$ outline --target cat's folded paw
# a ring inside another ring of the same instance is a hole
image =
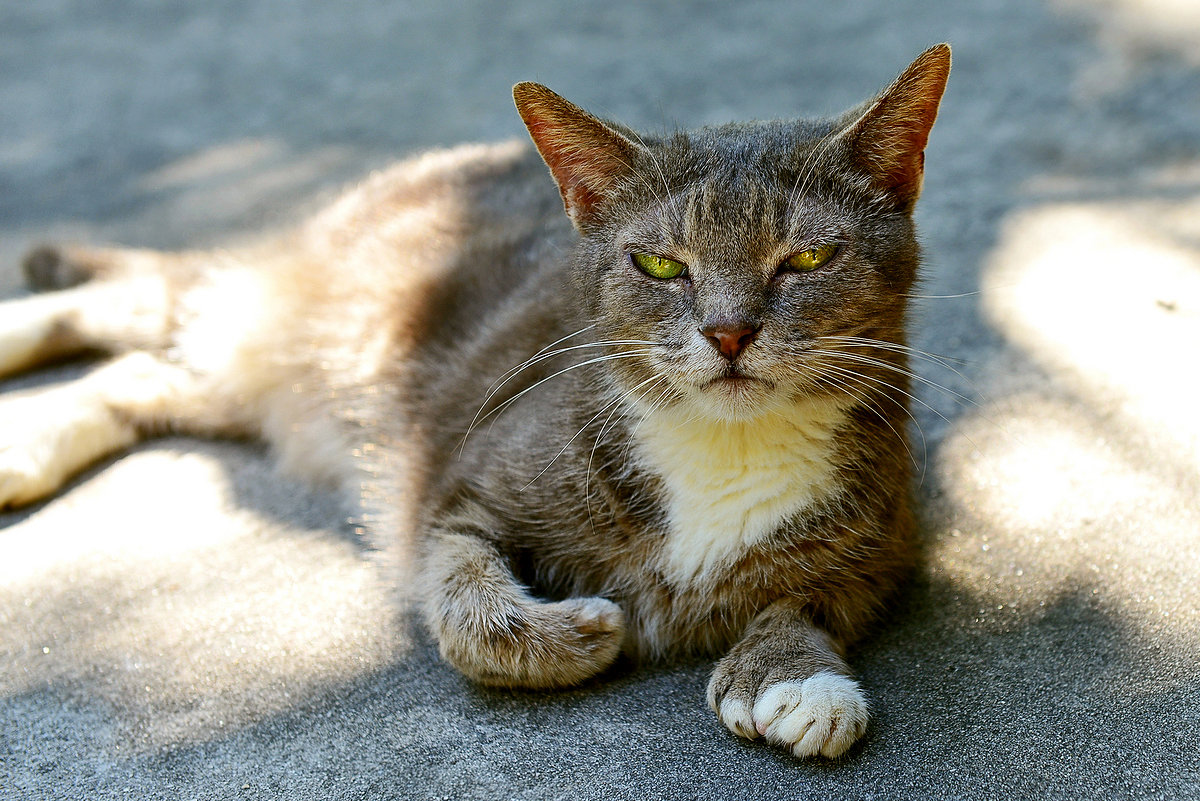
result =
[[[533,604],[502,617],[467,625],[438,627],[439,646],[444,657],[470,678],[487,685],[538,689],[563,688],[576,685],[609,667],[619,655],[625,632],[625,615],[617,604],[599,596]]]
[[[803,681],[747,682],[730,672],[728,665],[722,665],[715,672],[708,689],[709,703],[722,723],[736,735],[750,739],[764,737],[767,741],[787,748],[797,757],[825,756],[831,758],[841,755],[864,734],[869,717],[867,702],[857,683],[850,678],[830,672],[820,672]]]
[[[0,509],[28,504],[47,498],[61,488],[69,477],[98,456],[108,452],[107,443],[114,440],[111,417],[103,408],[87,404],[74,389],[74,383],[16,398],[0,400]]]
[[[625,617],[620,606],[609,600],[599,597],[584,597],[545,604],[546,610],[565,614],[578,636],[594,650],[609,651],[614,645],[613,639],[617,638],[615,645],[619,650],[620,638],[624,633]]]
[[[620,651],[625,632],[625,614],[615,602],[599,597],[569,599],[540,605],[533,617],[535,625],[530,634],[533,641],[525,652],[525,663],[521,666],[528,686],[556,687],[572,686],[602,671],[614,662]]]
[[[0,509],[24,505],[41,499],[53,493],[62,484],[62,477],[52,464],[54,452],[53,439],[55,421],[49,416],[53,412],[49,404],[39,403],[37,397],[14,399],[5,398],[0,404]]]

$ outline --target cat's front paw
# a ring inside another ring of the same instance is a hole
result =
[[[25,505],[39,500],[53,493],[63,482],[64,477],[57,463],[59,410],[55,404],[45,402],[43,394],[20,398],[6,398],[0,402],[0,509]]]
[[[784,682],[770,686],[759,698],[754,707],[753,714],[757,731],[769,741],[790,748],[796,757],[816,756],[836,757],[844,752],[864,734],[869,717],[868,707],[864,696],[856,682],[839,674],[821,672],[800,683]]]
[[[708,695],[709,703],[723,724],[735,734],[752,739],[762,736],[768,741],[787,748],[797,757],[823,756],[832,758],[841,755],[865,733],[869,717],[867,701],[857,683],[848,677],[827,671],[819,672],[803,681],[781,681],[770,683],[745,682],[732,672],[728,664],[718,666],[709,684]]]
[[[620,607],[607,599],[590,597],[551,602],[539,602],[501,614],[481,615],[477,609],[442,620],[434,625],[443,657],[470,678],[486,685],[536,689],[564,688],[574,686],[608,668],[619,655],[625,632],[625,616]]]

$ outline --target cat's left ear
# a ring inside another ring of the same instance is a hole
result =
[[[952,51],[947,43],[933,46],[921,54],[843,133],[856,165],[871,178],[874,184],[894,197],[902,208],[911,209],[920,194],[923,178],[924,152],[950,72]]]
[[[517,108],[538,150],[558,185],[567,214],[578,229],[585,230],[611,196],[614,188],[622,179],[632,173],[632,166],[643,148],[618,131],[540,84],[522,81],[513,88],[513,95]]]

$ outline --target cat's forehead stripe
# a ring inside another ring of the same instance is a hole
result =
[[[683,201],[685,230],[679,233],[690,238],[718,234],[746,246],[759,242],[764,238],[778,239],[787,232],[784,223],[788,207],[786,190],[770,185],[761,177],[742,171],[731,170],[693,185],[688,189]]]

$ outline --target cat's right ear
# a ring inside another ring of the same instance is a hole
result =
[[[515,104],[541,156],[549,168],[560,190],[566,212],[578,229],[585,231],[620,180],[629,175],[641,146],[595,117],[540,84],[529,82],[517,83],[513,90]]]

